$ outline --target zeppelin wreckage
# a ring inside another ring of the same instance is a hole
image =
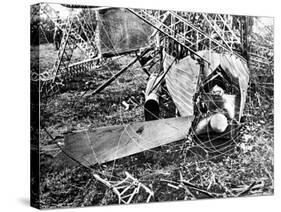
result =
[[[63,164],[74,165],[78,163],[87,166],[104,163],[122,158],[167,144],[188,139],[199,145],[209,154],[226,154],[232,151],[239,140],[239,128],[244,119],[243,114],[246,100],[250,74],[249,70],[250,52],[249,47],[252,41],[247,36],[252,26],[252,17],[201,13],[139,9],[129,9],[102,7],[83,7],[72,5],[62,5],[69,9],[79,9],[86,12],[73,13],[66,19],[61,19],[54,10],[47,4],[41,4],[37,9],[56,26],[55,39],[58,50],[53,69],[32,75],[32,80],[40,82],[40,97],[42,101],[69,89],[68,82],[74,79],[84,83],[84,88],[80,99],[93,97],[103,91],[116,80],[137,64],[141,66],[140,72],[144,73],[147,78],[146,88],[143,90],[144,100],[142,104],[143,116],[143,121],[99,127],[92,127],[80,129],[69,129],[63,134],[59,146],[61,150],[55,159]],[[110,75],[103,84],[97,84],[94,79],[86,81],[81,78],[81,73],[89,72],[93,73],[109,61],[118,58],[124,55],[130,55],[131,60],[119,70]],[[173,117],[166,118],[162,116],[162,109],[165,99],[170,99],[173,103]],[[79,48],[84,55],[84,59],[73,62],[73,52]],[[130,108],[130,104],[122,100],[122,107]]]

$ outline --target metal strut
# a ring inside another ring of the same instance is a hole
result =
[[[182,34],[178,33],[177,36],[173,36],[176,34],[176,31],[172,29],[172,27],[166,24],[160,20],[155,16],[154,16],[145,10],[141,10],[127,9],[128,10],[156,29],[170,38],[182,46],[202,60],[208,63],[209,65],[209,61],[204,58],[197,53],[196,54],[196,50],[195,50],[188,46],[188,45],[193,44],[189,39]],[[171,12],[169,15],[171,16]]]

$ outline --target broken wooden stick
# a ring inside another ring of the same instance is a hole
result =
[[[253,182],[249,187],[248,185],[247,189],[238,194],[237,193],[237,197],[243,196],[247,194],[256,184],[256,182]]]
[[[125,172],[126,178],[120,181],[114,181],[108,180],[101,178],[98,174],[94,174],[95,179],[99,181],[105,185],[113,191],[118,197],[119,204],[123,203],[127,204],[131,203],[135,195],[139,193],[142,188],[148,195],[146,199],[147,204],[154,195],[154,192],[149,189],[148,187],[141,183],[135,178],[130,174],[127,172]]]

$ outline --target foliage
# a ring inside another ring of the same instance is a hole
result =
[[[53,22],[51,20],[42,18],[38,16],[32,19],[31,20],[30,31],[31,41],[30,39],[31,45],[36,45],[49,43],[53,43],[53,37],[55,26]]]
[[[164,146],[115,161],[89,168],[81,167],[72,168],[64,167],[57,168],[53,155],[57,154],[60,149],[55,149],[50,152],[42,150],[40,158],[41,170],[40,175],[41,207],[46,208],[117,204],[118,200],[112,190],[94,178],[93,173],[99,173],[102,177],[124,179],[124,171],[128,172],[147,186],[155,193],[152,201],[199,199],[210,197],[218,198],[248,195],[268,195],[273,193],[273,98],[267,95],[263,95],[259,90],[249,89],[247,104],[245,111],[246,120],[241,129],[241,137],[235,150],[230,154],[222,155],[218,158],[205,155],[198,146],[194,146],[189,139]],[[125,123],[143,120],[143,111],[142,106],[144,99],[142,92],[145,88],[146,78],[139,65],[135,66],[119,78],[101,93],[92,98],[81,98],[83,83],[77,88],[56,96],[41,105],[41,122],[45,124],[46,128],[54,137],[60,135],[68,129],[82,129],[86,127],[95,127]],[[87,77],[96,83],[94,87],[102,83],[116,72],[132,58],[127,56],[122,58],[107,61],[107,66],[88,73]],[[55,144],[58,140],[54,142],[44,131],[40,130],[40,143],[42,147]],[[123,108],[121,102],[126,101],[132,96],[136,104],[127,111]],[[197,189],[179,186],[180,176],[191,184],[196,185]],[[46,69],[53,63],[45,58],[40,65]],[[144,196],[141,192],[132,202],[145,202]],[[48,45],[40,45],[41,50],[48,52]],[[164,116],[174,115],[167,112]],[[259,94],[259,100],[255,97]]]

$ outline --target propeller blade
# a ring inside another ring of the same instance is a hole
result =
[[[194,116],[189,116],[187,117],[182,117],[163,119],[144,122],[137,122],[125,125],[111,126],[93,129],[67,134],[64,140],[65,144],[61,153],[57,156],[61,164],[65,165],[81,163],[86,166],[90,166],[99,163],[99,164],[111,161],[151,149],[163,145],[186,138]]]

